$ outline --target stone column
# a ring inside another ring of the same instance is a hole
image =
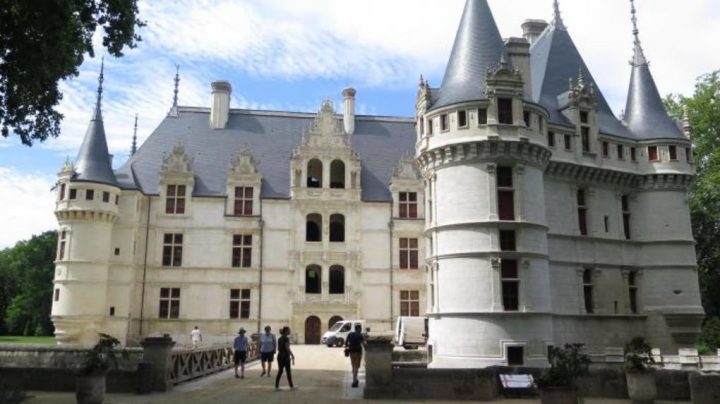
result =
[[[162,337],[151,337],[145,338],[141,344],[144,350],[143,354],[144,362],[152,363],[153,387],[154,391],[166,392],[172,390],[173,385],[169,378],[169,369],[172,365],[171,360],[171,352],[175,343],[167,333]]]
[[[391,334],[367,336],[367,345],[365,351],[366,381],[366,386],[364,390],[364,398],[368,399],[373,398],[386,398],[391,396],[392,382],[392,362],[393,338]]]

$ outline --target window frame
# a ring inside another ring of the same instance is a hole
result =
[[[233,205],[233,216],[253,216],[254,210],[254,204],[255,190],[253,186],[238,185],[233,187],[234,192]]]
[[[229,319],[250,319],[251,301],[251,289],[247,288],[230,288],[229,309]]]
[[[399,269],[404,270],[415,270],[419,269],[419,239],[410,237],[401,237],[398,241],[399,261]]]
[[[585,189],[581,188],[576,191],[576,198],[578,217],[578,223],[580,235],[584,236],[588,236],[588,227],[587,214],[588,210],[587,199],[587,193]]]
[[[505,221],[516,221],[516,213],[514,195],[514,167],[510,166],[497,166],[495,174],[496,175],[497,201],[497,210],[498,220]]]
[[[503,311],[508,312],[515,312],[520,311],[520,278],[518,260],[512,259],[501,259],[500,267],[501,297]]]
[[[402,191],[398,193],[398,217],[402,219],[416,219],[419,217],[418,212],[418,192],[412,191]]]
[[[187,199],[187,186],[183,184],[167,184],[166,188],[165,203],[165,214],[170,215],[181,215],[185,214],[185,211]]]
[[[184,237],[184,233],[163,233],[162,246],[162,267],[182,267],[182,261]]]
[[[458,123],[458,128],[461,129],[467,129],[469,126],[469,115],[467,111],[468,110],[459,110],[457,111]],[[463,121],[464,119],[464,123],[463,125]]]
[[[252,268],[252,234],[232,234],[232,242],[231,267],[236,268]]]
[[[583,274],[582,279],[584,306],[586,314],[595,314],[594,293],[594,281],[593,276],[594,269],[590,268],[583,268]]]
[[[400,290],[399,296],[400,316],[420,316],[420,290]]]
[[[158,318],[166,320],[173,319],[180,319],[181,292],[181,288],[173,287],[167,287],[165,288],[160,288]]]
[[[658,146],[649,146],[647,147],[648,157],[648,161],[651,162],[659,162],[660,160],[660,156],[658,148]]]
[[[498,124],[505,125],[514,125],[513,102],[513,98],[499,97],[497,99],[497,120]]]

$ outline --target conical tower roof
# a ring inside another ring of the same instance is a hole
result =
[[[505,47],[492,13],[486,0],[467,0],[461,20],[437,102],[431,107],[435,109],[457,103],[487,98],[485,91],[485,76],[488,68],[497,66],[505,52]]]
[[[103,67],[101,67],[101,72],[99,78],[98,94],[94,113],[87,130],[76,160],[75,166],[76,174],[73,180],[78,181],[93,182],[118,186],[117,180],[113,172],[111,165],[111,160],[108,148],[101,111],[102,88],[103,76]]]
[[[682,139],[686,137],[668,115],[652,75],[649,68],[649,63],[646,58],[640,42],[634,3],[631,0],[632,19],[634,28],[633,32],[634,38],[634,55],[631,63],[632,71],[624,119],[627,126],[638,139],[655,139],[674,138]]]

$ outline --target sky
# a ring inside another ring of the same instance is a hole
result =
[[[201,0],[139,1],[140,17],[148,23],[140,33],[143,39],[136,49],[127,50],[122,58],[106,57],[103,102],[103,116],[114,167],[119,167],[129,156],[135,114],[139,114],[137,136],[141,145],[171,108],[176,65],[180,70],[179,105],[209,107],[211,81],[228,80],[233,87],[231,108],[316,112],[324,100],[332,100],[339,108],[342,88],[352,86],[358,90],[356,111],[360,114],[413,116],[418,79],[422,73],[434,88],[440,86],[465,0]],[[64,98],[58,108],[64,115],[60,137],[28,148],[12,137],[0,140],[0,248],[58,226],[53,213],[55,196],[50,190],[65,159],[74,160],[93,111],[101,54],[99,32],[95,39],[97,58],[86,58],[79,75],[60,83]],[[696,77],[720,68],[720,53],[716,52],[720,29],[720,4],[715,0],[636,0],[640,37],[661,94],[675,93],[692,94]],[[560,0],[561,17],[616,115],[624,108],[629,79],[632,42],[629,0]],[[488,0],[503,37],[522,36],[521,23],[528,18],[551,20],[553,0]]]

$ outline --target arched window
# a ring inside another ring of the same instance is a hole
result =
[[[321,274],[322,272],[320,267],[316,265],[311,265],[306,268],[305,289],[305,293],[310,294],[321,294]]]
[[[329,277],[329,294],[344,294],[345,290],[344,268],[338,265],[330,266]]]
[[[330,242],[345,242],[345,235],[344,216],[340,214],[334,214],[330,216]]]
[[[345,164],[340,160],[336,160],[331,163],[330,186],[332,188],[345,189]]]
[[[313,159],[309,161],[307,169],[307,188],[321,188],[323,181],[322,177],[323,175],[323,166],[321,161],[317,159]]]
[[[322,241],[322,216],[318,214],[311,214],[307,216],[306,223],[306,241],[311,242],[317,242]]]

